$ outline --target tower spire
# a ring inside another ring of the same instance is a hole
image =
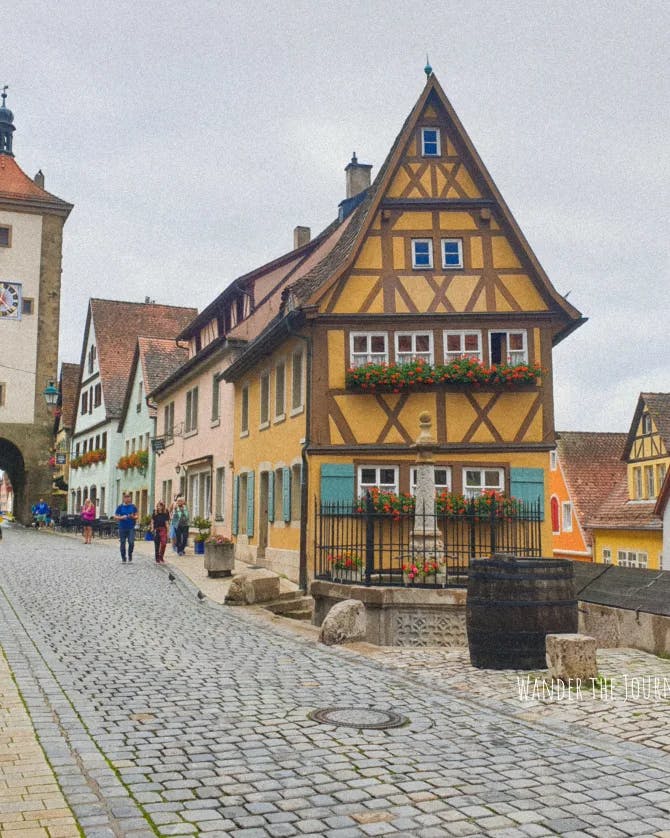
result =
[[[2,104],[0,107],[0,155],[4,155],[13,156],[12,146],[13,134],[15,127],[13,123],[13,113],[6,106],[6,102],[8,85],[3,85],[1,94]]]

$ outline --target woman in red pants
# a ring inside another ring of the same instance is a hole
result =
[[[155,561],[158,563],[164,563],[164,557],[167,541],[167,534],[169,522],[169,515],[163,501],[159,501],[152,515],[151,529],[154,533]]]

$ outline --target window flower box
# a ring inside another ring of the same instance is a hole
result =
[[[334,582],[347,583],[358,583],[363,581],[363,561],[361,557],[356,554],[346,550],[345,552],[328,555],[328,561],[330,570],[331,578]]]
[[[364,392],[392,392],[397,393],[423,389],[441,385],[457,385],[477,388],[482,386],[516,388],[536,384],[545,371],[537,364],[494,364],[488,367],[475,358],[463,357],[446,364],[433,365],[423,360],[417,360],[402,364],[392,363],[370,363],[348,369],[346,376],[346,386],[348,390]]]

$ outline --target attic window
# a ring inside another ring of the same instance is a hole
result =
[[[649,434],[652,432],[651,421],[650,415],[646,412],[642,417],[642,434]]]
[[[411,243],[412,247],[412,267],[416,269],[433,269],[433,264],[432,239],[413,239]]]
[[[441,152],[440,133],[439,128],[432,128],[424,127],[421,131],[422,156],[440,156]]]
[[[461,239],[442,239],[442,267],[446,269],[451,268],[463,268],[463,245]]]

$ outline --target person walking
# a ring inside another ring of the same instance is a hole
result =
[[[151,529],[154,534],[155,560],[158,563],[165,563],[164,557],[167,541],[168,528],[170,517],[163,501],[159,501],[152,515]]]
[[[126,544],[127,546],[127,558],[128,564],[132,562],[134,546],[135,527],[135,523],[138,517],[138,511],[136,506],[132,502],[132,495],[129,493],[123,493],[123,503],[118,506],[114,516],[118,523],[121,557],[122,563],[126,563]]]
[[[184,499],[181,495],[177,501],[176,507],[174,511],[171,523],[174,526],[177,552],[179,556],[184,556],[184,553],[188,535],[189,525],[189,513]]]
[[[80,513],[83,530],[84,544],[92,544],[93,527],[93,523],[96,517],[96,511],[94,503],[89,499],[87,498],[83,505]]]

